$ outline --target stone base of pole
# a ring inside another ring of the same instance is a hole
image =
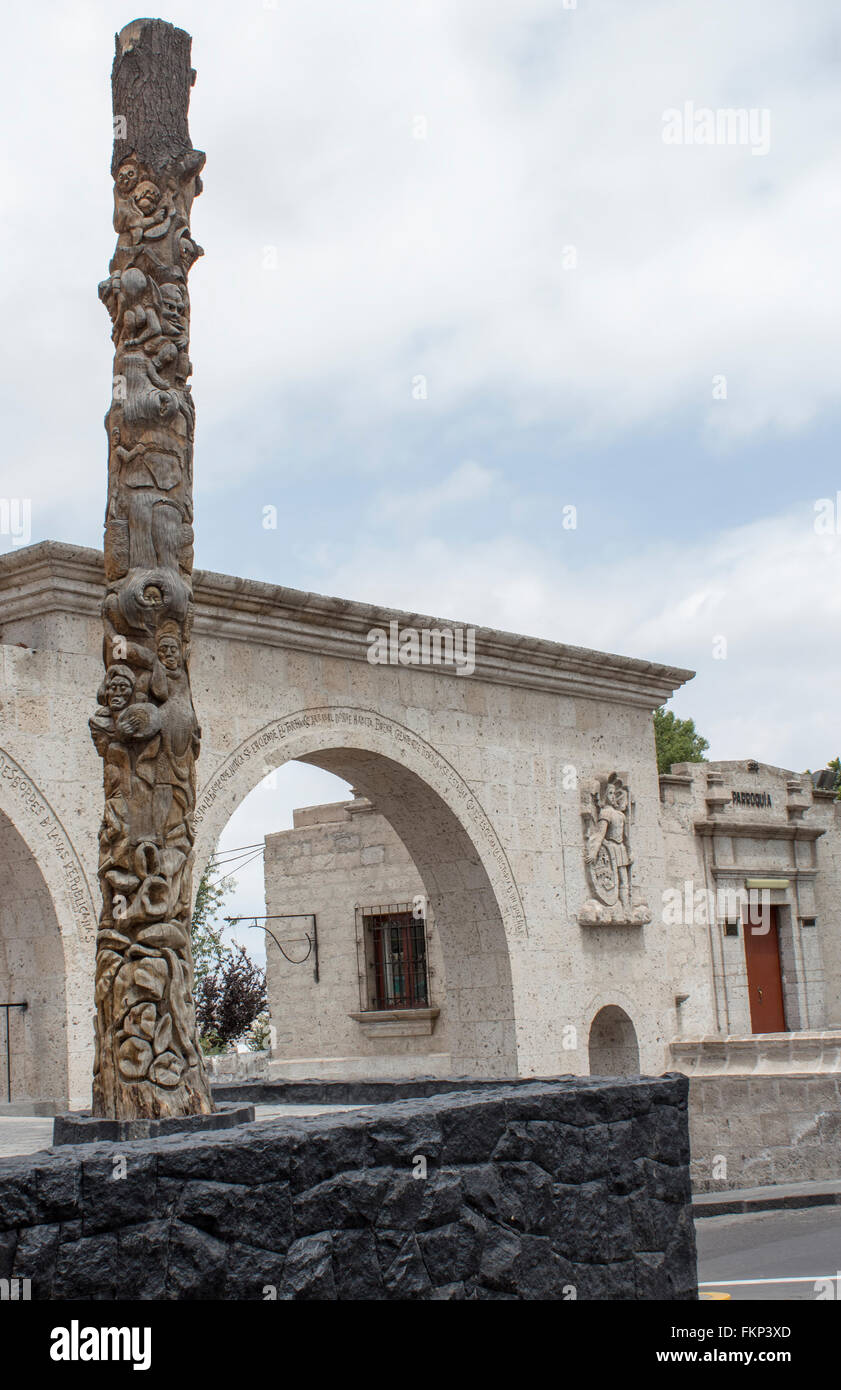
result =
[[[88,1112],[75,1112],[55,1116],[53,1131],[53,1146],[114,1141],[120,1142],[156,1138],[176,1134],[191,1134],[207,1131],[226,1129],[255,1121],[255,1109],[253,1105],[238,1103],[221,1103],[214,1113],[171,1117],[118,1120],[97,1117]]]

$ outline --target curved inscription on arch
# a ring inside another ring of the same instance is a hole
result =
[[[93,941],[96,924],[96,912],[88,879],[63,825],[41,790],[8,753],[0,749],[0,808],[19,832],[33,855],[54,900],[57,892],[63,892],[80,940],[85,943]],[[68,920],[66,913],[57,913],[60,923]]]
[[[269,724],[237,747],[202,789],[196,802],[195,821],[198,827],[220,802],[226,820],[248,792],[269,772],[284,762],[342,745],[342,734],[347,736],[347,747],[379,754],[403,765],[429,785],[462,823],[483,863],[508,931],[515,936],[527,934],[526,920],[519,891],[506,853],[480,803],[454,766],[414,731],[374,711],[347,707],[322,707],[296,711]]]

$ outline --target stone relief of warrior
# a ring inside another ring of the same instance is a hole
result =
[[[584,905],[579,915],[581,924],[599,924],[611,922],[626,925],[642,924],[651,920],[650,910],[643,902],[634,906],[632,880],[633,855],[631,851],[629,822],[630,798],[627,786],[615,772],[603,779],[592,779],[582,787],[582,817],[584,832],[584,857],[586,873],[592,896]]]

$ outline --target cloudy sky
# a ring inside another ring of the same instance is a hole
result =
[[[839,401],[841,193],[841,11],[826,0],[451,0],[183,0],[163,16],[191,31],[198,78],[191,109],[192,140],[209,155],[192,229],[207,252],[192,273],[198,566],[690,666],[699,674],[674,703],[709,738],[713,758],[753,757],[801,770],[839,752]],[[32,536],[99,545],[105,488],[105,413],[111,370],[109,323],[95,292],[111,255],[110,78],[114,31],[136,16],[108,0],[53,0],[6,11],[0,92],[4,128],[2,237],[4,497],[32,499]],[[239,812],[224,842],[241,845],[287,823],[292,801],[331,799],[342,787],[307,768]],[[665,142],[667,123],[707,109],[753,113],[744,143]],[[277,530],[262,528],[265,506],[278,507]],[[253,885],[237,901],[258,912]]]

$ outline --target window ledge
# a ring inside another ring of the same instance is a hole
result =
[[[370,1038],[387,1037],[407,1037],[429,1035],[433,1033],[440,1009],[436,1007],[362,1011],[350,1013],[350,1017],[359,1023],[365,1036]]]

